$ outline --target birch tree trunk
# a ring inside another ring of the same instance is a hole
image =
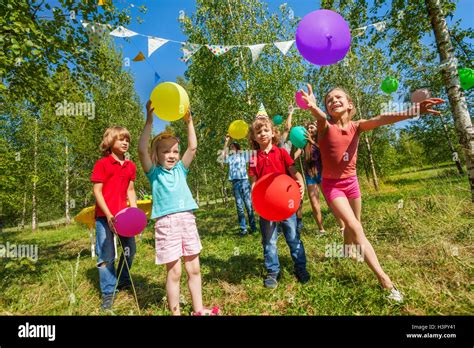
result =
[[[460,143],[465,153],[466,162],[471,191],[471,198],[474,203],[474,132],[465,97],[461,90],[457,64],[454,60],[454,51],[445,18],[442,12],[441,5],[439,0],[425,0],[426,5],[434,32],[440,58],[442,64],[448,62],[442,71],[445,87],[446,88]]]

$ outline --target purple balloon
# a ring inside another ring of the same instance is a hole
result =
[[[141,209],[133,207],[129,207],[122,210],[116,214],[114,226],[117,233],[121,236],[128,237],[132,237],[142,232],[145,228],[147,224],[147,220],[146,215]]]
[[[336,63],[345,57],[350,47],[351,37],[349,26],[342,16],[333,11],[322,9],[310,13],[305,16],[299,24],[296,33],[296,46],[302,56],[311,63],[317,65],[330,65]]]

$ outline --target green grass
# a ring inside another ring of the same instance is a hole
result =
[[[304,229],[302,234],[312,280],[306,285],[299,284],[291,273],[292,263],[284,238],[279,237],[279,252],[283,276],[276,290],[267,290],[262,285],[264,270],[260,236],[239,237],[234,202],[227,209],[221,204],[213,209],[201,209],[196,212],[198,225],[203,245],[201,260],[204,303],[211,305],[218,304],[226,315],[467,315],[473,312],[472,280],[473,224],[474,211],[466,177],[458,175],[453,169],[441,168],[397,175],[386,179],[381,185],[380,191],[376,192],[362,181],[363,203],[362,219],[367,237],[372,242],[383,268],[405,295],[405,301],[402,305],[389,302],[373,274],[365,264],[347,259],[324,258],[325,244],[342,243],[334,218],[323,204],[323,213],[328,236],[320,237],[316,235],[316,227],[307,198],[304,203]],[[0,315],[99,315],[100,295],[95,259],[90,256],[88,231],[81,225],[35,231],[2,232],[2,244],[38,244],[39,258],[36,263],[26,260],[0,258]],[[151,223],[141,240],[137,239],[137,252],[132,271],[142,315],[169,315],[165,297],[165,268],[154,264],[154,241]],[[138,311],[132,292],[120,292],[113,312],[118,315],[137,315]],[[183,313],[187,314],[192,310],[184,272],[182,274]]]

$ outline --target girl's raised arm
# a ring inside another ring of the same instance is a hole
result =
[[[326,128],[328,125],[326,115],[317,105],[316,100],[313,93],[312,87],[309,83],[307,84],[308,92],[301,90],[302,94],[302,98],[307,104],[311,112],[315,118],[316,118],[317,122],[318,133],[323,132]]]
[[[188,145],[187,149],[182,158],[183,165],[187,169],[190,165],[194,158],[197,150],[197,139],[191,113],[189,110],[188,113],[184,116],[184,120],[186,123],[188,127]]]
[[[145,173],[149,172],[152,166],[152,162],[148,150],[148,146],[152,128],[153,118],[153,112],[154,108],[151,108],[151,101],[149,100],[146,105],[147,113],[147,117],[145,125],[139,140],[139,158],[143,169],[144,169]]]
[[[378,127],[386,125],[391,124],[405,120],[424,114],[430,113],[434,115],[439,115],[441,112],[431,109],[432,106],[444,103],[445,100],[438,98],[430,98],[422,101],[419,105],[401,112],[395,112],[387,113],[374,117],[370,119],[365,119],[358,121],[360,131],[366,131],[371,130]]]

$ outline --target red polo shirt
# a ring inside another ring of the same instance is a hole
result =
[[[261,150],[257,150],[257,155],[252,157],[250,161],[249,168],[249,176],[254,176],[258,178],[270,173],[276,173],[287,174],[288,168],[294,165],[294,162],[286,150],[276,147],[274,144],[268,153],[268,154]]]
[[[135,181],[136,177],[136,166],[131,160],[125,160],[122,165],[111,155],[102,158],[95,163],[92,173],[90,181],[94,183],[103,183],[102,192],[103,196],[109,210],[114,216],[121,210],[127,207],[127,192],[130,181]],[[98,217],[105,216],[105,215],[96,203],[95,216]]]

